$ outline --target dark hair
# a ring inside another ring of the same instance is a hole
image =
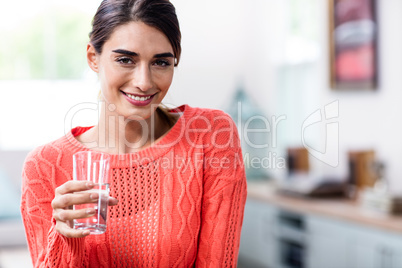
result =
[[[179,64],[181,53],[181,34],[178,20],[176,14],[175,7],[167,0],[103,0],[97,10],[92,22],[92,30],[89,35],[91,44],[93,45],[97,53],[101,55],[103,46],[112,34],[116,27],[126,24],[133,21],[140,21],[161,31],[168,39],[173,49],[175,60],[175,66]],[[168,108],[161,104],[157,109],[164,120],[172,127],[176,121],[175,117],[170,114]]]
[[[134,21],[140,21],[159,30],[166,35],[172,47],[176,61],[175,62],[175,66],[177,66],[179,62],[181,53],[181,34],[178,20],[176,14],[175,7],[167,0],[103,0],[98,9],[92,21],[92,30],[89,35],[91,44],[93,45],[97,53],[101,54],[104,43],[109,39],[116,27]]]

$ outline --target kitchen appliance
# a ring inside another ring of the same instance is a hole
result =
[[[307,235],[305,223],[305,219],[302,215],[284,210],[279,212],[278,223],[278,236],[280,255],[280,259],[279,259],[281,267],[292,268],[302,268],[306,267],[307,238],[306,235]]]
[[[278,183],[278,189],[281,193],[299,196],[318,197],[342,197],[346,195],[347,191],[347,185],[345,182],[338,178],[323,177],[321,176],[303,172],[294,172],[284,179],[280,180]]]

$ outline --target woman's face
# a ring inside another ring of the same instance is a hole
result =
[[[130,22],[115,29],[108,41],[104,44],[101,54],[97,54],[91,44],[88,45],[87,54],[89,66],[93,70],[98,73],[101,86],[102,97],[106,104],[114,104],[116,108],[114,112],[127,118],[148,119],[153,113],[165,96],[171,84],[174,71],[174,56],[172,47],[167,37],[160,31],[141,22]]]

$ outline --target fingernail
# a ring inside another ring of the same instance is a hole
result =
[[[86,236],[90,234],[90,231],[88,230],[86,230],[81,233],[83,234],[81,235]]]
[[[87,182],[86,185],[88,189],[93,188],[94,187],[94,183],[92,182]]]
[[[94,193],[93,192],[90,196],[91,199],[94,200],[98,200],[98,194]]]

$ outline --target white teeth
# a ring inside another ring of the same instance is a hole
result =
[[[139,101],[143,101],[147,100],[151,98],[151,96],[145,97],[139,97],[126,93],[127,96],[134,100]]]

